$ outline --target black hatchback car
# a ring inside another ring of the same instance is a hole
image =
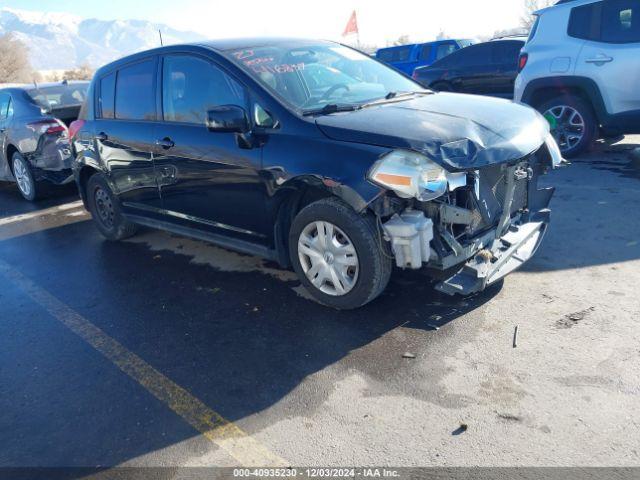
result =
[[[67,126],[78,117],[81,107],[85,100],[89,82],[64,82],[61,83],[36,84],[19,87],[0,89],[0,180],[15,181],[22,196],[26,199],[32,201],[36,199],[42,190],[41,182],[45,181],[58,185],[73,182],[73,176],[71,168],[72,156]]]
[[[82,118],[72,125],[76,178],[83,199],[104,237],[115,240],[134,235],[137,225],[156,227],[271,259],[294,268],[304,286],[322,303],[337,308],[356,308],[374,299],[385,289],[393,266],[446,272],[437,288],[446,293],[470,294],[500,280],[532,256],[546,231],[552,189],[537,189],[537,177],[562,161],[546,121],[535,110],[502,100],[427,91],[400,73],[351,48],[332,42],[266,39],[248,39],[166,47],[133,55],[101,68],[94,77]]]
[[[458,51],[427,67],[416,68],[412,77],[426,87],[439,91],[454,92],[494,96],[504,98],[513,99],[515,80],[518,74],[519,54],[525,43],[525,39],[511,39],[507,40],[498,40],[477,44]]]

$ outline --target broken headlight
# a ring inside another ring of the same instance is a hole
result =
[[[415,198],[421,201],[431,201],[441,196],[447,191],[447,177],[444,169],[424,155],[408,150],[396,150],[384,156],[374,164],[368,175],[369,180],[385,188],[392,190],[401,198]]]

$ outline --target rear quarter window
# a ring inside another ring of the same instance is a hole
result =
[[[582,6],[576,7],[571,10],[568,28],[568,35],[574,38],[590,40],[598,40],[600,35],[600,14],[602,6],[602,1]]]
[[[115,97],[116,75],[115,72],[104,77],[100,81],[99,96],[98,100],[99,110],[99,117],[106,119],[113,119],[115,112]]]
[[[156,82],[156,59],[149,59],[123,68],[118,71],[115,92],[115,118],[125,120],[156,120],[155,84]]]

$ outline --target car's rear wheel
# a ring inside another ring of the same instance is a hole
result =
[[[598,128],[597,120],[590,105],[582,99],[575,96],[568,95],[558,97],[540,105],[538,109],[549,122],[551,131],[557,142],[563,155],[568,158],[574,157],[588,150],[596,139]]]
[[[89,178],[86,188],[87,202],[94,221],[98,229],[105,238],[115,241],[124,239],[133,236],[137,231],[138,226],[130,222],[123,216],[119,201],[102,174],[95,174]]]
[[[297,214],[290,231],[289,244],[291,260],[295,270],[304,286],[320,303],[338,309],[352,309],[365,305],[380,295],[388,283],[392,268],[390,253],[385,251],[374,218],[368,215],[360,215],[337,198],[328,198],[310,204]]]
[[[21,154],[16,152],[12,158],[12,167],[15,180],[19,191],[24,198],[29,201],[34,201],[38,199],[39,189],[30,166],[27,161],[23,158]]]

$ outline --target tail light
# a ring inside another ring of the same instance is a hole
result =
[[[70,124],[69,131],[69,136],[72,140],[79,131],[84,126],[85,122],[84,120],[75,120]]]
[[[418,75],[416,71],[414,71],[412,75],[412,77],[414,80],[418,80]]]
[[[518,65],[518,72],[522,72],[522,71],[526,66],[528,61],[529,55],[526,53],[522,53],[519,58]]]
[[[64,123],[59,120],[55,119],[48,119],[29,123],[25,126],[31,130],[41,135],[44,134],[67,134],[67,128]]]

